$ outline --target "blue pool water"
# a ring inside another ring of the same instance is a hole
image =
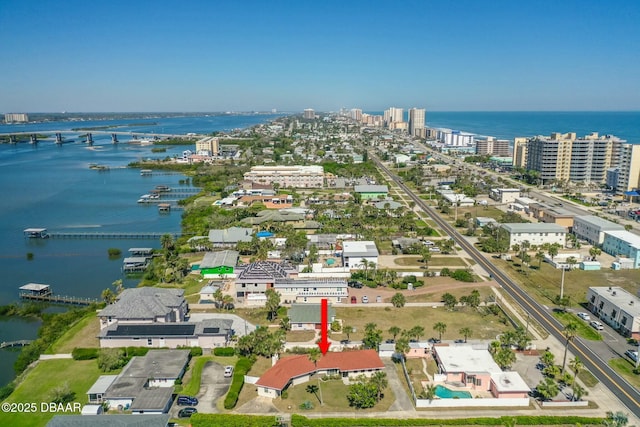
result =
[[[443,398],[472,398],[471,392],[463,391],[454,391],[440,385],[437,385],[435,391],[436,396]]]

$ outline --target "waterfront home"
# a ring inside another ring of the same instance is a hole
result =
[[[184,295],[184,290],[180,289],[147,287],[140,288],[128,288],[118,295],[115,303],[108,305],[97,314],[100,321],[100,328],[103,329],[114,324],[161,323],[184,322],[188,307]]]
[[[233,247],[239,242],[250,242],[252,239],[253,230],[251,228],[233,227],[226,229],[213,229],[209,231],[208,238],[214,247]]]
[[[328,352],[319,359],[316,364],[310,361],[308,355],[297,355],[282,358],[262,375],[256,383],[258,390],[258,395],[271,398],[275,398],[281,395],[282,391],[290,385],[302,384],[309,381],[313,375],[339,375],[344,378],[353,378],[363,375],[370,377],[373,373],[384,369],[384,365],[376,350],[362,350],[342,352]]]
[[[190,357],[190,350],[150,350],[146,355],[133,357],[118,376],[106,390],[103,396],[104,401],[107,407],[119,410],[130,410],[134,414],[160,414],[167,413],[172,404],[175,381],[182,378]]]
[[[101,330],[98,336],[100,348],[112,348],[137,347],[141,346],[152,348],[201,347],[207,349],[227,346],[231,340],[233,320],[225,319],[206,319],[199,322],[159,323],[113,324]]]
[[[232,250],[224,250],[226,251],[206,252],[203,258],[199,265],[200,272],[203,278],[220,278],[234,275],[234,270],[237,264],[239,257],[239,252]]]

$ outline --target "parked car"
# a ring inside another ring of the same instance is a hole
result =
[[[597,321],[591,321],[589,325],[597,330],[603,330],[604,328],[602,323]]]
[[[224,370],[224,377],[231,377],[233,373],[233,366],[229,366],[231,365],[227,366],[226,366]]]
[[[577,316],[583,320],[588,321],[592,320],[591,319],[589,314],[584,312],[580,312],[576,314],[578,315]]]
[[[362,303],[368,303],[369,301],[368,297],[369,296],[365,295],[363,296],[362,297]]]
[[[356,304],[357,302],[357,298],[356,296],[352,296],[351,299],[351,304]]]
[[[197,398],[192,396],[180,395],[182,396],[178,396],[177,400],[177,404],[180,406],[197,406],[199,402]]]
[[[181,409],[178,413],[178,417],[181,418],[188,418],[192,416],[194,414],[198,412],[196,408],[192,407],[188,407]]]
[[[345,340],[341,340],[340,343],[341,344],[345,345],[350,343],[350,340],[344,339]]]
[[[632,359],[635,362],[639,361],[638,360],[638,351],[632,350],[630,349],[625,352],[625,355]]]
[[[349,282],[348,280],[348,286],[351,287],[358,289],[362,288],[365,285],[359,281],[354,280],[350,280]]]

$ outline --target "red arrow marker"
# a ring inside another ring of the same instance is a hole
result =
[[[321,299],[321,338],[318,344],[319,348],[324,356],[327,352],[331,344],[328,340],[328,304],[327,299]]]

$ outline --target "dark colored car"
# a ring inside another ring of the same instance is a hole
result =
[[[196,408],[192,407],[188,407],[181,409],[178,413],[178,417],[181,418],[188,418],[192,416],[194,414],[198,412]]]
[[[177,404],[181,406],[194,406],[198,405],[198,401],[197,397],[181,395],[183,396],[178,396],[177,400]]]

